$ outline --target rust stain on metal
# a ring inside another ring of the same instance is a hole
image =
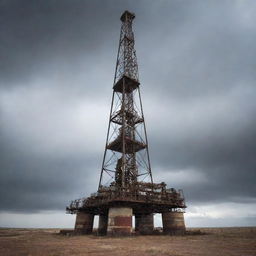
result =
[[[131,226],[132,224],[132,218],[130,217],[116,216],[118,217],[114,217],[114,225],[117,226]]]
[[[97,192],[86,198],[83,198],[72,201],[66,209],[68,213],[76,213],[78,218],[80,212],[96,215],[108,216],[109,219],[108,224],[112,221],[108,215],[109,208],[127,207],[133,210],[131,215],[138,215],[149,219],[144,221],[140,219],[140,230],[147,230],[147,225],[151,227],[151,219],[145,216],[155,213],[163,213],[164,220],[166,224],[164,229],[172,228],[171,221],[178,222],[178,218],[173,215],[164,214],[170,212],[178,212],[183,218],[183,213],[186,206],[182,190],[177,190],[173,188],[168,188],[164,182],[154,184],[151,169],[148,140],[142,104],[136,52],[134,47],[135,43],[132,25],[135,15],[129,11],[125,11],[120,18],[122,23],[115,72],[112,97],[106,141],[98,188]],[[114,217],[115,225],[123,225],[131,227],[132,223],[131,216],[125,217],[121,215]],[[128,232],[127,230],[118,229],[107,233],[118,233]],[[106,222],[105,220],[101,225],[105,231]],[[165,220],[172,217],[176,220]]]

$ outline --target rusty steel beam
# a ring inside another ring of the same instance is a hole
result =
[[[120,18],[121,22],[121,28],[113,86],[112,96],[106,140],[98,188],[97,192],[86,198],[83,198],[72,201],[66,209],[67,213],[77,214],[75,230],[82,233],[92,233],[93,216],[99,215],[99,223],[98,234],[103,235],[124,235],[131,234],[132,230],[132,215],[135,215],[136,225],[136,230],[141,234],[151,234],[153,231],[153,213],[162,213],[165,233],[182,233],[185,229],[183,214],[186,207],[183,191],[172,188],[168,188],[164,182],[160,183],[154,183],[152,175],[150,162],[148,140],[143,109],[136,53],[134,46],[135,42],[132,27],[135,15],[129,11],[125,11]]]

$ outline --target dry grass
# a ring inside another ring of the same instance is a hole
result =
[[[36,255],[43,256],[64,256],[68,255],[75,256],[93,255],[102,256],[147,256],[181,256],[185,255],[194,256],[198,256],[202,255],[207,256],[216,256],[220,255],[229,256],[249,256],[256,255],[256,228],[250,227],[248,228],[202,228],[199,233],[197,229],[189,229],[191,235],[181,236],[140,236],[121,238],[99,237],[93,235],[87,236],[67,236],[59,235],[59,229],[0,229],[0,255],[9,256],[32,256]]]

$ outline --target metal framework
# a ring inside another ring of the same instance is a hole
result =
[[[108,186],[114,183],[120,192],[130,191],[136,181],[145,181],[153,183],[148,148],[148,144],[147,137],[140,92],[139,84],[138,68],[136,54],[134,47],[134,37],[132,29],[132,22],[134,18],[134,14],[125,11],[121,18],[122,23],[119,44],[114,80],[112,100],[109,121],[107,136],[98,190],[104,186]]]
[[[148,212],[152,213],[168,211],[179,211],[186,208],[182,190],[176,191],[174,188],[168,189],[165,183],[153,183],[149,154],[146,128],[141,99],[140,86],[136,53],[134,47],[134,35],[132,29],[132,23],[135,17],[133,13],[126,11],[121,16],[122,22],[113,87],[113,91],[106,142],[100,177],[97,194],[96,192],[89,197],[72,201],[67,208],[67,213],[75,213],[79,211],[89,212],[95,214],[99,214],[107,211],[110,206],[115,205],[128,205],[133,208],[134,213],[143,213]]]

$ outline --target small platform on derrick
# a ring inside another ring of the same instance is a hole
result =
[[[134,90],[137,89],[140,84],[137,80],[133,79],[126,75],[123,75],[116,83],[113,87],[114,91],[117,92],[122,93],[123,91],[123,85],[124,87],[124,92],[126,93],[130,93]]]

